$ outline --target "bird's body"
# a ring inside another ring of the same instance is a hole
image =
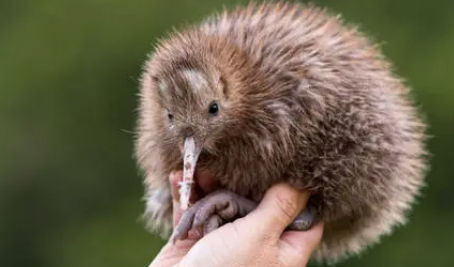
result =
[[[377,241],[381,235],[389,233],[394,225],[402,223],[423,181],[424,163],[424,126],[408,97],[408,89],[390,72],[390,66],[375,47],[363,36],[354,29],[343,25],[338,19],[317,8],[299,5],[274,4],[252,5],[211,18],[198,26],[173,35],[161,43],[147,64],[142,82],[137,153],[142,168],[147,174],[148,213],[154,225],[170,225],[171,200],[167,178],[170,172],[183,167],[182,149],[184,136],[196,136],[195,141],[201,148],[196,167],[210,173],[223,188],[257,202],[272,184],[285,181],[295,187],[308,190],[312,195],[309,205],[316,209],[318,219],[325,222],[325,231],[321,245],[315,254],[315,258],[331,261],[356,252]],[[213,102],[219,110],[214,116],[204,112]]]

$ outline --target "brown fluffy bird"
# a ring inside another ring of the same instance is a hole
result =
[[[316,7],[298,4],[269,3],[253,4],[214,16],[199,25],[172,34],[160,43],[146,64],[142,78],[138,132],[136,147],[139,164],[146,176],[147,219],[154,228],[171,230],[171,203],[169,173],[185,167],[185,180],[180,192],[188,195],[195,170],[206,172],[224,189],[213,192],[189,208],[174,231],[174,238],[183,238],[190,227],[202,227],[206,233],[249,212],[261,199],[268,188],[277,182],[286,182],[299,189],[308,190],[312,196],[307,207],[289,228],[305,230],[318,220],[326,224],[321,245],[314,254],[315,259],[332,262],[360,251],[392,230],[393,226],[404,223],[405,215],[422,185],[425,167],[424,125],[410,99],[408,90],[393,72],[379,50],[354,28],[343,24],[340,18]]]

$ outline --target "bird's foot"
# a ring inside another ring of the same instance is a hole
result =
[[[226,223],[231,222],[238,218],[243,217],[257,207],[256,203],[236,194],[226,190],[218,190],[197,201],[194,205],[184,212],[178,224],[175,228],[171,238],[173,243],[177,240],[187,238],[189,230],[202,230],[204,236]],[[315,209],[309,205],[303,210],[287,228],[287,230],[291,230],[304,231],[310,229],[315,223],[317,213]]]
[[[309,229],[315,224],[317,213],[315,209],[309,205],[305,207],[305,209],[301,211],[295,219],[287,228],[287,230],[290,230],[305,231]]]
[[[183,239],[187,237],[188,233],[191,229],[197,230],[202,228],[203,236],[218,228],[224,224],[246,215],[255,208],[257,204],[241,196],[226,190],[218,190],[208,195],[194,204],[194,205],[184,212],[178,224],[175,228],[171,238],[172,242],[174,242],[179,239]]]

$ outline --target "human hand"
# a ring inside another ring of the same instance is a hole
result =
[[[257,267],[280,266],[284,267],[305,266],[309,259],[310,255],[320,242],[323,230],[323,224],[318,224],[307,231],[284,231],[285,229],[305,206],[309,197],[308,193],[300,192],[284,184],[278,184],[269,189],[258,207],[245,217],[236,220],[221,227],[202,238],[198,232],[191,231],[187,239],[177,241],[174,245],[170,242],[165,245],[149,267],[210,267],[239,266]],[[179,204],[178,183],[182,178],[182,172],[177,172],[170,175],[173,199],[173,219],[174,227],[178,222],[182,212]],[[205,185],[209,187],[213,185]]]

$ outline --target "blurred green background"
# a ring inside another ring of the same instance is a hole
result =
[[[162,246],[162,241],[145,231],[139,217],[143,208],[141,179],[132,156],[133,150],[132,131],[134,127],[138,78],[142,64],[156,39],[175,26],[197,22],[213,11],[246,1],[194,0],[190,1],[112,0],[0,0],[0,266],[70,267],[75,266],[146,266]],[[394,62],[397,74],[405,77],[430,124],[431,170],[422,196],[410,215],[411,221],[408,226],[397,229],[394,234],[358,258],[351,259],[338,266],[454,266],[454,167],[452,162],[454,153],[454,1],[376,0],[314,1],[342,15],[349,21],[359,24],[364,31],[382,44],[385,55]]]

